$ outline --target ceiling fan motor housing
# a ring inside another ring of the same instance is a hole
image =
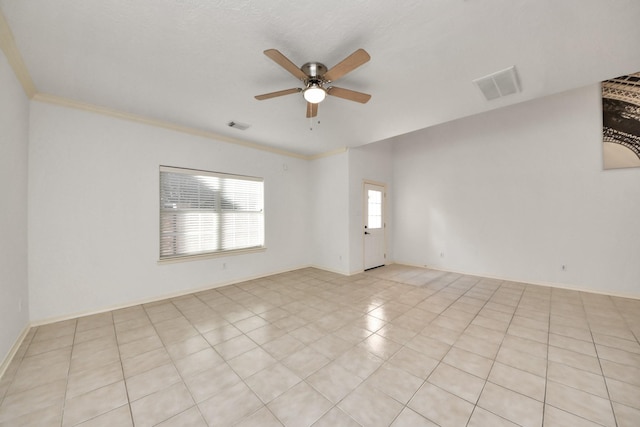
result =
[[[309,81],[315,80],[320,81],[322,80],[322,76],[326,73],[328,69],[324,64],[316,62],[311,62],[303,64],[300,69],[309,77]]]

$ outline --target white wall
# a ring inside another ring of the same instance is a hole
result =
[[[29,167],[29,283],[31,319],[35,321],[93,311],[301,267],[310,265],[309,232],[309,175],[306,161],[72,109],[36,102],[31,105]],[[203,260],[159,265],[158,165],[167,165],[265,177],[266,252]]]
[[[309,224],[312,238],[308,243],[312,248],[312,264],[317,267],[347,275],[349,271],[349,159],[348,151],[333,156],[321,158],[310,162],[311,184],[309,190],[310,197],[311,217]]]
[[[391,244],[392,234],[393,213],[391,203],[393,196],[393,177],[392,142],[389,140],[367,145],[349,150],[349,250],[350,256],[349,273],[354,274],[364,270],[364,240],[363,193],[364,181],[372,181],[386,185],[387,199],[387,205],[385,222],[389,225],[386,231],[387,246],[386,251],[388,261],[392,260],[393,256]]]
[[[4,55],[0,50],[0,181],[2,185],[2,205],[0,212],[0,366],[5,359],[22,331],[28,324],[27,225],[27,181],[28,167],[27,162],[28,144],[29,102],[7,61]]]
[[[589,87],[456,121],[395,139],[394,154],[394,252],[396,261],[482,275],[495,276],[530,282],[557,284],[617,294],[640,296],[640,228],[636,225],[640,214],[640,169],[603,171],[602,166],[601,129],[601,99],[598,85]]]

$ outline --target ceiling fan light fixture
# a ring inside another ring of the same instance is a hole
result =
[[[303,95],[306,101],[313,104],[317,104],[323,101],[326,96],[326,92],[320,85],[316,83],[312,83],[303,91]]]

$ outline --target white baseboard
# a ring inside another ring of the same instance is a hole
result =
[[[15,341],[4,359],[0,365],[0,378],[2,378],[12,361],[19,349],[32,326],[28,323],[24,328],[21,333]]]
[[[412,267],[422,268],[440,271],[448,273],[453,273],[498,280],[514,282],[533,285],[562,289],[608,296],[635,299],[640,299],[640,294],[634,294],[615,292],[586,288],[580,286],[553,282],[534,281],[524,280],[518,278],[514,278],[485,274],[447,269],[431,266],[417,265],[415,264],[396,261],[395,264],[404,265]]]

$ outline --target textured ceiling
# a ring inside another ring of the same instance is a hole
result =
[[[370,143],[476,113],[567,90],[640,70],[640,0],[408,0],[393,2],[386,0],[339,0],[317,1],[251,0],[0,0],[0,9],[5,16],[37,91],[307,155]],[[358,48],[367,50],[373,59],[338,81],[338,86],[372,94],[371,102],[364,105],[329,96],[321,105],[312,131],[305,115],[305,104],[301,93],[259,102],[253,95],[300,86],[297,80],[261,53],[268,48],[276,48],[298,65],[315,60],[331,67]],[[513,65],[518,69],[522,93],[487,102],[471,80]],[[232,120],[252,125],[244,132],[225,125]]]

